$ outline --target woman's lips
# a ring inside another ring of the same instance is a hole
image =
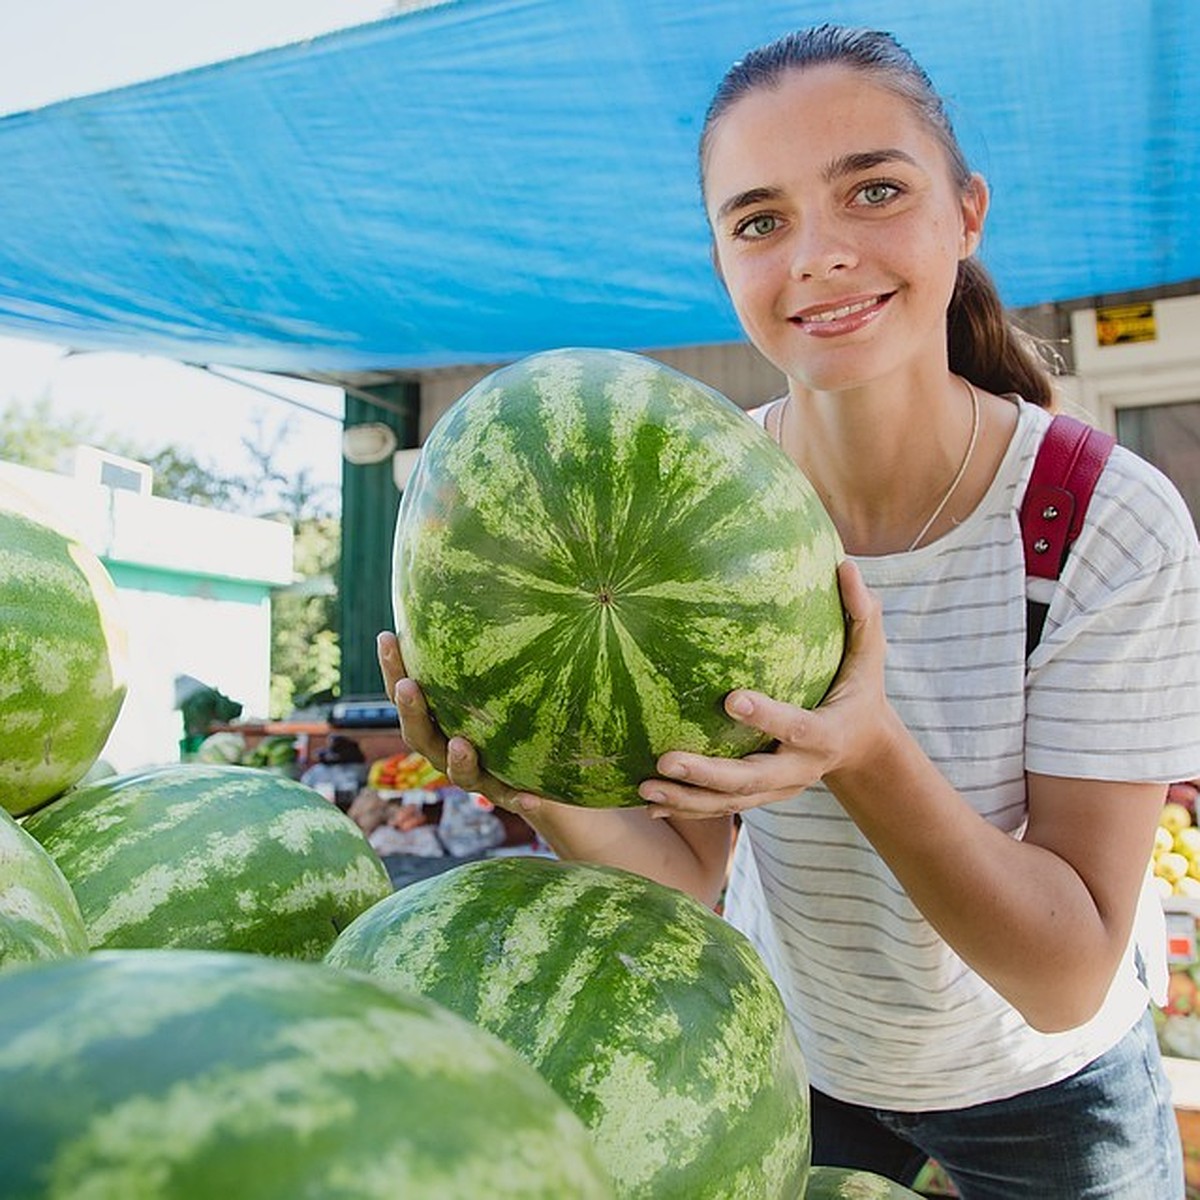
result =
[[[789,319],[791,323],[816,336],[835,336],[856,330],[873,320],[882,310],[891,298],[892,293],[888,293],[846,300],[826,305],[815,305],[794,314]]]

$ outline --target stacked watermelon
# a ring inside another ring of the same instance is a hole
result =
[[[387,871],[358,826],[312,789],[273,773],[240,767],[181,764],[111,777],[85,788],[78,788],[24,819],[24,830],[42,844],[71,883],[93,948],[184,948],[245,951],[303,959],[319,959],[350,920],[393,891]]]
[[[409,1200],[605,1200],[612,1194],[583,1127],[538,1075],[495,1039],[433,1004],[324,967],[246,954],[161,950],[97,952],[87,957],[0,972],[0,1185],[3,1196],[45,1200],[282,1200],[286,1198]]]
[[[811,1169],[803,1200],[920,1200],[920,1194],[876,1174],[856,1169],[825,1166],[815,1166]]]
[[[4,810],[0,808],[0,968],[19,962],[50,960],[87,953],[87,935],[77,900],[62,872],[49,854]]]
[[[0,1178],[6,1195],[189,1200],[193,1197],[588,1197],[797,1200],[812,1191],[805,1068],[778,992],[748,941],[708,910],[676,892],[622,871],[529,858],[474,863],[393,895],[386,871],[353,822],[314,792],[280,776],[240,766],[182,764],[85,782],[121,704],[120,640],[103,571],[77,547],[22,513],[0,513],[0,640],[0,707],[0,807],[21,817],[0,819]],[[396,612],[405,652],[444,725],[478,742],[489,766],[511,782],[592,806],[631,805],[658,752],[673,746],[737,756],[763,744],[721,711],[728,689],[749,685],[810,706],[821,698],[841,659],[843,627],[835,574],[841,546],[802,476],[735,407],[696,383],[637,356],[567,350],[530,359],[486,381],[438,428],[396,527]]]
[[[462,866],[402,890],[364,913],[340,935],[325,960],[336,967],[365,972],[433,999],[501,1038],[538,1070],[586,1124],[621,1197],[690,1200],[735,1196],[751,1200],[794,1200],[802,1195],[809,1164],[808,1092],[804,1064],[778,991],[749,942],[720,918],[684,894],[621,870],[528,857],[487,860]]]
[[[0,806],[15,815],[30,812],[76,784],[96,762],[122,707],[126,691],[127,639],[113,582],[95,554],[76,539],[59,530],[33,501],[9,487],[0,486]]]
[[[637,784],[654,773],[657,756],[671,749],[731,757],[762,749],[768,738],[726,716],[722,700],[733,688],[748,687],[809,708],[821,700],[841,662],[845,625],[835,571],[843,552],[837,532],[810,484],[774,442],[729,400],[680,373],[640,355],[575,349],[532,355],[483,379],[441,418],[427,440],[397,516],[393,563],[395,620],[404,660],[445,732],[471,740],[490,773],[513,786],[584,806],[640,806]]]

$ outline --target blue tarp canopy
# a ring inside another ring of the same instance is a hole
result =
[[[694,156],[702,112],[723,70],[747,48],[801,25],[829,19],[890,29],[916,54],[948,100],[969,156],[994,189],[983,253],[1009,305],[1025,306],[1176,285],[1200,278],[1200,238],[1197,233],[1200,25],[1193,0],[820,0],[459,0],[301,43],[0,119],[0,332],[90,349],[116,349],[283,372],[401,370],[505,359],[555,345],[600,345],[647,349],[737,340],[737,326],[710,266]]]

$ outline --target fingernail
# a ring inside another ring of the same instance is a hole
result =
[[[753,710],[753,706],[751,701],[747,696],[739,694],[731,697],[728,703],[728,710],[739,715],[749,715]]]
[[[647,801],[653,803],[662,803],[666,798],[665,793],[657,789],[650,789],[641,793],[643,798]]]

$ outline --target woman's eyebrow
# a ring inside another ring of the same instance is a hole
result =
[[[719,207],[716,214],[718,219],[722,219],[740,209],[767,201],[777,200],[783,196],[782,188],[765,186],[752,188],[735,194],[724,201]]]
[[[903,162],[913,166],[921,165],[910,155],[899,148],[886,148],[875,150],[850,153],[839,157],[830,162],[822,173],[826,182],[831,182],[840,177],[872,169],[890,162]]]

